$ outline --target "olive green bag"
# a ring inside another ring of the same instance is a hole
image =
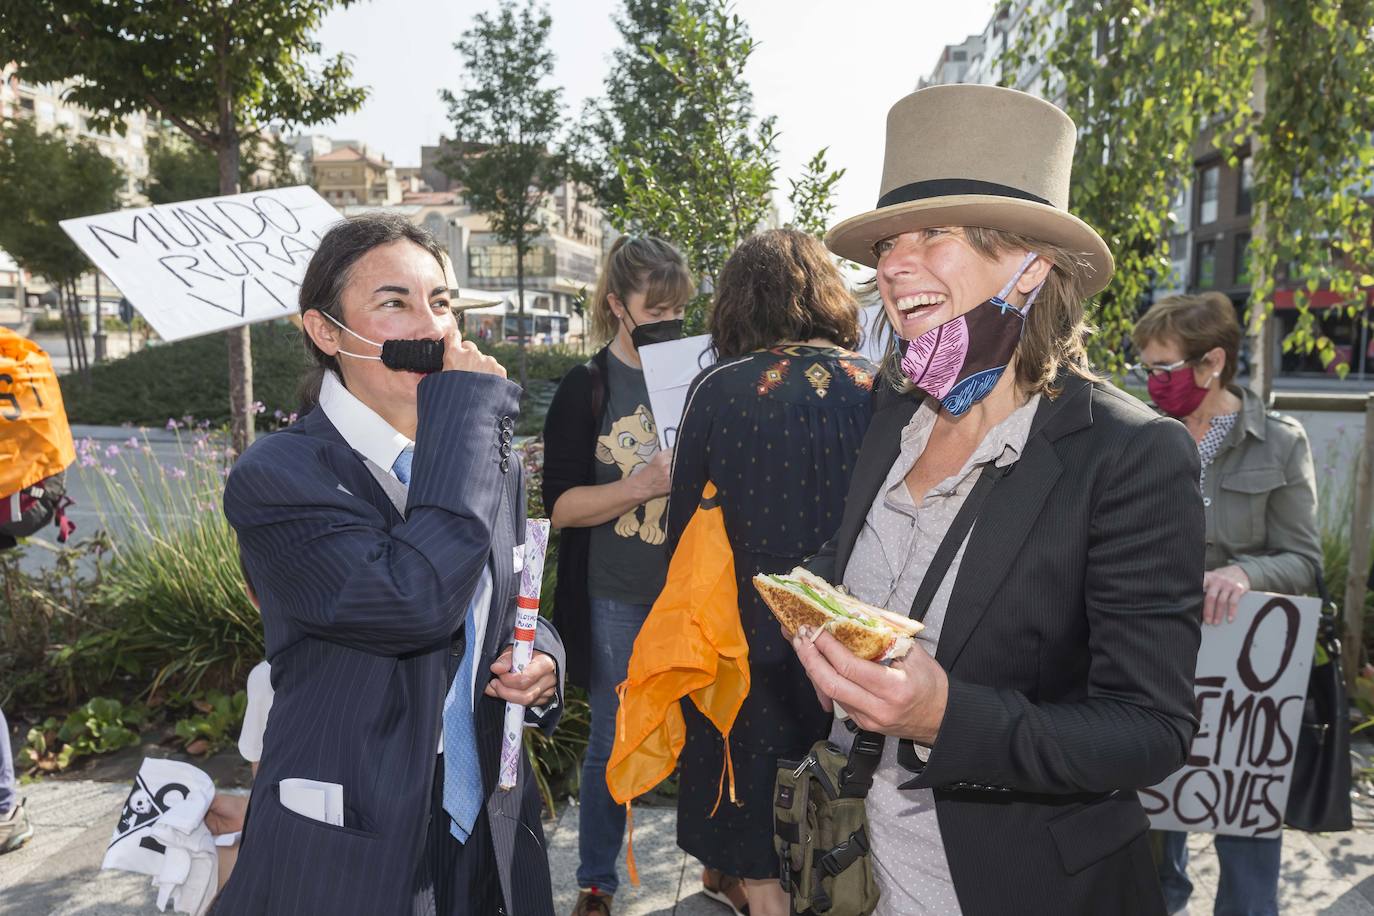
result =
[[[883,746],[883,736],[859,731],[849,757],[830,741],[817,742],[803,761],[780,761],[775,787],[775,847],[778,853],[781,885],[791,896],[793,913],[808,916],[869,916],[877,906],[880,894],[873,874],[865,801]]]

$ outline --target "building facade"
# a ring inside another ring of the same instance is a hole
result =
[[[341,145],[336,143],[330,152],[313,156],[310,165],[314,186],[324,199],[338,208],[353,206],[377,207],[399,205],[402,201],[403,195],[401,183],[392,164],[379,155],[370,152],[362,145]]]

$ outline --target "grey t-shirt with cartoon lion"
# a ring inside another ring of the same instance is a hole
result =
[[[653,604],[666,580],[667,560],[664,544],[667,496],[655,498],[591,530],[588,575],[588,596],[639,604]],[[659,449],[659,439],[653,418],[643,371],[626,365],[608,351],[608,372],[602,427],[596,443],[596,484],[601,485],[621,480],[642,465],[647,464]]]

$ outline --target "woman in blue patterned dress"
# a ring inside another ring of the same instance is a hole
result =
[[[802,668],[750,581],[759,572],[787,572],[819,549],[838,527],[851,469],[868,424],[875,367],[853,351],[860,335],[857,308],[828,254],[817,240],[796,230],[772,230],[747,239],[734,253],[722,270],[708,329],[719,361],[694,380],[676,446],[668,520],[668,547],[674,549],[709,480],[717,486],[733,553],[742,625],[749,647],[751,688],[729,737],[738,806],[722,801],[714,815],[723,765],[722,737],[690,703],[684,703],[688,737],[681,757],[678,845],[704,862],[706,891],[720,900],[719,874],[744,878],[751,916],[787,914],[788,902],[777,881],[778,865],[772,842],[771,794],[778,758],[799,757],[828,733],[830,722]]]

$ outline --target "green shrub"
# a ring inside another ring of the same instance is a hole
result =
[[[210,691],[202,697],[191,701],[191,706],[198,714],[179,720],[175,726],[175,734],[184,742],[188,753],[200,755],[208,755],[233,744],[243,723],[247,704],[246,691],[241,690],[229,695],[216,691]]]
[[[35,768],[45,772],[66,770],[77,758],[111,752],[139,744],[138,730],[147,717],[147,709],[140,704],[126,705],[115,699],[96,697],[72,712],[61,722],[51,717],[39,726],[30,730],[27,736],[26,754]]]
[[[73,707],[81,697],[98,693],[117,676],[137,667],[119,648],[120,621],[117,616],[88,602],[92,589],[101,581],[102,559],[110,549],[109,540],[101,531],[92,536],[73,541],[61,548],[41,538],[26,539],[15,549],[0,552],[0,708],[42,710],[58,704]],[[24,560],[50,550],[54,559],[43,557],[41,564],[27,563],[38,571],[26,573]]]
[[[530,346],[527,350],[527,373],[530,380],[556,381],[562,378],[568,370],[587,361],[589,355],[566,345],[549,346]],[[492,356],[506,368],[511,379],[518,379],[519,359],[519,347],[514,344],[499,342],[474,342],[481,351]]]
[[[70,421],[77,424],[163,426],[169,418],[192,416],[219,425],[228,423],[229,397],[227,346],[223,332],[150,347],[119,360],[91,366],[89,383],[75,375],[60,378],[65,407]],[[300,332],[287,321],[279,321],[252,326],[253,394],[270,415],[276,409],[288,414],[298,407],[297,387],[306,366]]]
[[[104,526],[118,533],[91,601],[120,623],[118,647],[124,657],[135,660],[151,694],[164,684],[185,693],[204,688],[233,689],[263,656],[262,620],[244,591],[236,538],[221,509],[226,460],[213,435],[198,430],[185,433],[178,461],[168,466],[130,459],[131,455],[152,455],[150,448],[135,438],[120,451],[98,454],[89,439],[78,444],[78,468],[92,490],[102,493],[98,501]]]

